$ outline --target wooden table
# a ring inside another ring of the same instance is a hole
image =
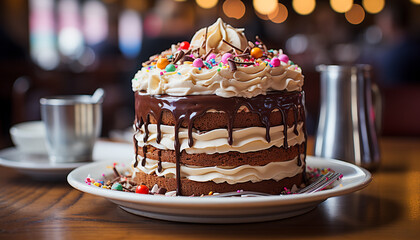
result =
[[[381,138],[382,160],[381,168],[373,174],[373,181],[368,187],[358,192],[344,196],[331,198],[321,204],[314,210],[304,215],[272,222],[245,224],[221,225],[190,224],[169,222],[151,219],[130,214],[105,199],[86,194],[72,188],[65,182],[37,182],[9,169],[0,166],[0,239],[98,239],[102,238],[107,239],[214,239],[272,239],[276,238],[293,239],[307,238],[316,239],[418,239],[420,231],[420,139],[398,138]]]

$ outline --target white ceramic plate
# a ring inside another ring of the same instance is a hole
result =
[[[39,180],[59,180],[57,179],[65,180],[70,171],[81,166],[92,162],[62,163],[51,163],[49,160],[47,155],[43,154],[29,154],[21,152],[15,147],[0,150],[0,166],[12,168],[24,174]],[[133,148],[132,144],[107,142],[105,141],[98,141],[95,145],[93,155],[93,161],[112,161],[117,162],[123,159],[128,159],[133,158],[132,150]]]
[[[174,197],[167,197],[159,195],[147,195],[115,191],[91,186],[86,184],[85,180],[88,175],[95,179],[100,179],[103,174],[112,174],[112,169],[106,168],[114,162],[108,161],[93,163],[78,168],[72,171],[68,176],[67,180],[73,187],[83,192],[106,198],[120,206],[123,209],[131,213],[147,217],[171,221],[201,223],[234,223],[257,222],[281,219],[306,213],[328,198],[350,193],[361,189],[368,185],[371,180],[371,174],[367,171],[354,165],[342,161],[325,159],[307,156],[307,165],[313,168],[330,168],[343,174],[341,184],[331,189],[318,192],[311,194],[301,194],[278,196],[244,197],[219,198],[191,197],[180,196]],[[128,161],[123,163],[128,167],[131,162]]]

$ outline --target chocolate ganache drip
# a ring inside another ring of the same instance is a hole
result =
[[[161,139],[161,129],[162,115],[164,111],[169,111],[174,116],[175,122],[175,140],[174,144],[176,159],[176,171],[177,195],[182,195],[181,189],[180,158],[181,153],[180,151],[179,130],[183,122],[187,124],[188,128],[188,143],[191,148],[194,143],[192,132],[194,124],[194,120],[203,115],[209,110],[224,111],[228,117],[227,131],[228,129],[228,144],[233,145],[233,127],[235,118],[241,106],[245,106],[250,112],[258,115],[262,124],[266,129],[266,140],[270,143],[270,114],[275,110],[280,111],[282,116],[284,128],[284,142],[283,147],[288,149],[287,136],[287,113],[292,108],[294,115],[294,127],[293,132],[297,135],[298,114],[303,122],[305,118],[304,103],[304,92],[278,92],[271,92],[266,95],[261,95],[251,98],[233,97],[229,98],[225,98],[215,95],[193,95],[180,97],[167,95],[156,95],[152,96],[138,92],[135,93],[135,107],[136,113],[134,125],[136,129],[136,135],[144,124],[144,138],[142,167],[146,162],[147,143],[149,132],[148,127],[151,114],[157,121],[157,144]],[[134,136],[136,158],[135,159],[134,167],[138,166],[138,142]],[[158,164],[158,172],[162,171],[161,158],[159,155]],[[306,140],[307,138],[305,126],[303,129],[305,140],[304,150],[306,154]],[[298,160],[298,166],[302,165],[301,155],[299,149]]]

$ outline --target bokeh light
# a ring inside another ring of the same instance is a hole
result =
[[[365,16],[365,12],[362,6],[361,6],[357,4],[353,4],[352,8],[348,11],[345,13],[345,17],[349,23],[356,25],[359,24],[364,20]]]
[[[85,37],[88,44],[93,45],[103,42],[107,38],[108,34],[108,15],[107,10],[105,6],[102,2],[95,0],[89,0],[84,3],[82,11],[83,15],[83,21],[84,23],[83,28],[83,32]]]
[[[80,6],[78,1],[74,0],[60,0],[57,7],[58,9],[58,48],[61,53],[65,56],[71,59],[77,59],[83,54],[85,45],[84,44],[84,38],[83,34],[81,30],[81,25],[79,17],[79,12]]]
[[[240,0],[226,0],[223,4],[223,11],[225,15],[231,18],[233,18],[240,19],[245,13],[246,8],[245,7],[244,3]]]
[[[127,57],[132,58],[136,57],[139,53],[141,49],[142,42],[143,36],[142,19],[138,12],[133,10],[125,9],[121,14],[119,18],[118,27],[119,31],[118,32],[118,41],[121,52]]]
[[[219,0],[196,0],[196,3],[201,7],[205,9],[209,9],[215,7],[217,5],[218,1]]]
[[[385,5],[385,0],[363,0],[362,3],[363,6],[366,11],[367,12],[372,14],[376,14],[383,10],[383,9]]]
[[[301,54],[305,52],[308,49],[309,41],[306,35],[302,34],[296,34],[287,40],[285,46],[287,52],[293,55]]]
[[[288,16],[288,11],[286,6],[280,3],[278,3],[276,10],[268,15],[268,17],[272,22],[276,23],[280,23],[285,22]]]
[[[420,4],[420,0],[411,0],[412,3],[416,4]]]
[[[266,15],[274,11],[276,11],[275,10],[277,6],[277,0],[253,0],[253,5],[255,10],[261,14],[265,14]]]
[[[60,52],[64,55],[73,59],[77,59],[78,58],[83,54],[84,48],[84,43],[83,36],[82,32],[78,29],[73,27],[66,27],[62,29],[61,29],[58,35],[58,45]]]
[[[30,0],[29,3],[30,13],[29,17],[30,33],[30,53],[32,58],[36,64],[45,70],[52,70],[58,66],[60,61],[59,55],[56,49],[55,44],[54,20],[53,11],[54,5],[53,0]]]
[[[381,42],[383,38],[383,34],[381,28],[377,27],[379,26],[373,25],[375,26],[371,26],[366,29],[365,36],[366,42],[368,42],[370,44],[377,44]]]
[[[314,0],[293,0],[292,3],[293,8],[296,12],[297,13],[301,15],[308,15],[314,11],[316,5],[316,1]]]
[[[340,13],[344,13],[348,11],[352,8],[353,4],[353,0],[330,0],[330,4],[332,9],[337,12]]]
[[[269,20],[268,15],[262,14],[258,13],[260,12],[255,11],[255,13],[257,16],[258,17],[263,20]]]

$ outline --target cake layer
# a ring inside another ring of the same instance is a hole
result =
[[[181,191],[183,195],[188,196],[205,194],[206,196],[210,192],[216,192],[220,193],[241,190],[262,192],[272,194],[279,194],[283,191],[285,187],[291,189],[295,185],[298,187],[304,183],[304,173],[300,173],[295,176],[278,181],[272,180],[266,180],[255,183],[249,182],[234,184],[234,185],[226,183],[216,183],[211,181],[207,182],[196,182],[183,178],[179,180],[181,182],[179,191]],[[134,178],[134,181],[140,184],[144,184],[148,186],[152,186],[156,184],[160,187],[166,188],[169,191],[173,191],[177,190],[177,180],[174,178],[169,178],[159,177],[153,174],[146,174],[142,172],[137,172]]]
[[[220,128],[228,128],[229,117],[227,113],[221,112],[213,111],[208,111],[203,115],[196,118],[193,124],[193,128],[198,130],[205,131]],[[247,109],[237,113],[233,122],[233,128],[259,127],[263,127],[264,126],[258,114],[247,111]],[[295,121],[299,122],[303,121],[301,111],[303,111],[299,106],[296,115],[293,108],[286,111],[287,121],[286,121],[288,126],[292,126],[295,122]],[[277,126],[283,124],[282,112],[274,110],[269,117],[269,121],[271,126]],[[175,126],[175,119],[173,115],[170,111],[165,110],[162,114],[161,124]],[[150,118],[150,123],[157,124],[157,121],[153,115]],[[181,127],[187,128],[188,126],[187,121],[182,121]]]
[[[241,98],[225,98],[213,95],[205,96],[194,96],[176,97],[164,95],[162,96],[152,96],[139,92],[135,92],[136,112],[136,124],[143,122],[156,124],[159,122],[165,125],[174,125],[179,124],[180,127],[195,129],[203,131],[219,128],[239,128],[259,126],[269,127],[281,125],[286,121],[288,126],[296,125],[299,121],[304,121],[303,92],[272,92],[266,95],[260,95],[251,99]],[[245,106],[246,110],[238,111]]]
[[[188,129],[184,128],[179,128],[178,139],[180,146],[180,151],[185,150],[188,154],[199,153],[205,153],[209,154],[235,151],[243,153],[248,152],[252,152],[267,149],[273,146],[280,147],[284,146],[285,138],[287,136],[287,145],[292,146],[303,143],[305,139],[302,127],[304,123],[300,123],[295,127],[288,127],[286,136],[284,130],[284,125],[269,128],[270,143],[266,139],[266,128],[260,127],[238,128],[234,128],[232,132],[233,143],[229,144],[228,140],[229,134],[227,129],[218,129],[202,132],[193,129],[191,134],[193,141],[193,145],[189,146],[189,136]],[[159,144],[157,140],[158,133],[156,124],[148,124],[147,143],[159,149],[167,149],[174,150],[175,131],[174,126],[160,125],[160,134],[161,138]],[[137,141],[139,146],[143,146],[145,137],[145,126],[142,126],[135,135]]]
[[[197,182],[206,182],[211,181],[217,183],[222,183],[226,182],[230,184],[244,183],[250,181],[253,183],[272,179],[278,181],[288,177],[292,177],[299,173],[303,172],[303,166],[298,164],[298,157],[296,157],[291,160],[276,162],[271,162],[265,165],[253,166],[247,164],[235,167],[227,166],[217,166],[217,165],[209,167],[198,166],[194,166],[182,164],[180,169],[181,177]],[[139,160],[145,164],[140,164],[135,168],[135,172],[141,171],[141,172],[149,174],[154,174],[160,177],[171,178],[176,178],[176,164],[168,162],[159,162],[158,160],[148,159],[144,162],[141,156]]]
[[[180,157],[180,163],[187,165],[202,166],[206,167],[217,166],[239,166],[247,164],[254,166],[265,165],[271,162],[287,161],[288,159],[292,159],[301,154],[305,154],[305,147],[302,145],[297,145],[286,148],[279,148],[274,146],[268,149],[260,151],[243,153],[238,152],[234,152],[207,154],[203,153],[197,154],[188,154],[184,151],[181,152]],[[159,160],[163,162],[169,162],[174,163],[176,162],[175,151],[171,150],[163,150],[150,146],[145,147],[146,154],[146,158],[149,159]],[[140,158],[144,157],[143,147],[138,147],[138,154]]]

